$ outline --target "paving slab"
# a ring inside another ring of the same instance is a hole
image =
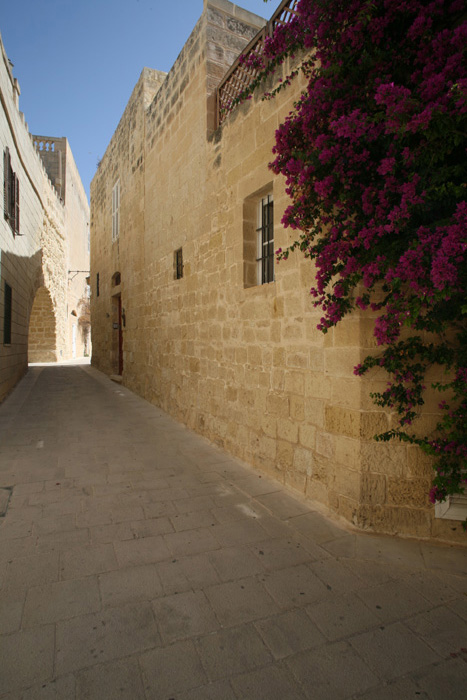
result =
[[[86,545],[82,547],[77,547],[60,553],[60,576],[62,580],[71,579],[81,579],[86,576],[97,574],[116,569],[118,565],[113,545],[110,542],[105,544],[91,545]]]
[[[54,657],[54,625],[49,625],[27,630],[21,630],[12,634],[0,634],[0,692],[5,693],[9,691],[18,690],[28,687],[34,683],[51,680],[53,675]]]
[[[428,610],[431,606],[428,600],[413,588],[400,581],[393,581],[374,587],[361,589],[356,591],[356,595],[369,607],[380,620],[386,623],[406,619],[422,611]]]
[[[168,698],[177,693],[195,688],[205,684],[208,680],[193,642],[189,639],[149,651],[140,657],[140,665],[142,669],[146,698]]]
[[[428,667],[414,674],[414,679],[417,683],[419,687],[423,689],[430,700],[464,700],[466,687],[466,658],[464,654],[464,657],[451,658],[434,665]]]
[[[80,580],[61,581],[43,586],[28,588],[23,615],[23,627],[28,627],[53,623],[61,620],[65,620],[98,611],[101,606],[97,577],[88,577]]]
[[[118,563],[121,567],[134,566],[138,566],[142,564],[152,563],[165,560],[171,555],[162,536],[152,536],[144,538],[136,538],[114,542],[114,546]]]
[[[393,680],[386,685],[376,687],[369,691],[358,695],[358,700],[429,700],[433,696],[428,696],[425,692],[421,691],[419,686],[414,681],[409,678]],[[444,695],[442,700],[447,700]]]
[[[164,592],[161,581],[154,564],[142,566],[135,566],[108,572],[102,574],[98,577],[103,607],[112,606],[119,606],[138,601],[150,601],[164,594]]]
[[[336,641],[370,629],[375,629],[379,622],[379,618],[356,596],[351,593],[340,596],[329,596],[327,601],[322,600],[309,606],[306,610],[310,618],[327,638],[331,641]]]
[[[0,602],[0,629],[3,634],[19,631],[20,630],[24,604],[22,600],[11,600],[5,599]]]
[[[154,615],[161,635],[164,642],[169,643],[176,641],[206,635],[220,628],[218,617],[210,605],[203,591],[189,591],[164,597],[153,602]]]
[[[76,690],[76,679],[72,674],[58,678],[54,678],[52,681],[30,688],[25,692],[21,694],[21,700],[62,700],[65,698],[74,698]]]
[[[150,603],[137,603],[114,608],[107,608],[100,612],[81,616],[57,623],[56,628],[56,645],[55,668],[58,675],[80,670],[90,666],[129,656],[160,645],[160,640]]]
[[[113,700],[142,700],[146,699],[140,667],[135,657],[105,664],[101,664],[76,673],[76,700],[102,700],[107,697]],[[62,700],[71,697],[63,695]]]
[[[449,608],[445,606],[440,606],[426,612],[412,617],[406,621],[407,627],[432,649],[443,657],[448,658],[457,654],[462,655],[467,647],[467,624],[466,620],[456,614]],[[466,644],[459,648],[459,641],[463,636]]]
[[[264,573],[265,569],[261,562],[259,557],[257,556],[245,546],[239,546],[237,547],[225,547],[209,554],[209,559],[223,581],[231,581],[237,579]]]
[[[325,516],[322,509],[237,460],[88,365],[33,366],[0,408],[0,700],[263,700],[406,700],[464,700],[467,681],[467,549],[362,533]]]
[[[206,595],[218,619],[223,627],[230,627],[254,620],[267,617],[275,613],[279,612],[279,608],[260,581],[254,577],[250,577],[224,583],[205,589]]]
[[[186,590],[195,590],[202,589],[220,582],[220,578],[210,560],[210,553],[206,554],[200,554],[177,557],[157,564],[156,567],[166,595],[176,594]]]
[[[238,696],[234,692],[229,682],[225,681],[219,681],[215,682],[212,682],[194,689],[177,695],[177,700],[238,700]]]
[[[203,665],[210,680],[216,680],[237,675],[251,669],[260,668],[271,663],[272,657],[257,630],[251,625],[242,625],[229,629],[225,629],[207,636],[200,637],[195,643]]]
[[[50,552],[43,554],[35,554],[28,556],[19,556],[12,559],[6,564],[3,592],[7,590],[14,591],[26,590],[34,586],[38,586],[58,581],[59,577],[59,552]]]
[[[329,599],[330,595],[330,590],[305,562],[296,566],[281,568],[275,571],[269,572],[261,577],[265,587],[268,592],[282,609],[286,609],[302,607],[310,603],[317,601],[323,602]]]
[[[255,623],[256,627],[275,659],[282,659],[314,647],[320,646],[325,642],[325,638],[311,619],[300,610],[293,610],[271,617],[266,618]]]
[[[324,645],[296,655],[286,660],[286,665],[300,685],[306,697],[315,700],[340,700],[344,698],[349,698],[377,684],[379,679],[358,653],[345,642],[335,642],[337,643]]]
[[[440,656],[435,652],[422,640],[418,638],[407,627],[400,623],[387,626],[382,626],[354,637],[350,639],[350,644],[359,654],[373,671],[381,678],[386,681],[406,674],[433,663],[440,662]]]
[[[303,700],[305,696],[294,678],[286,669],[276,665],[253,671],[249,673],[238,676],[232,679],[232,685],[238,697],[244,700],[285,700]]]

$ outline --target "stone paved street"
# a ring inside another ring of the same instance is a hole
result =
[[[10,700],[115,700],[343,700],[353,698],[364,700],[464,700],[467,696],[467,549],[355,533],[325,518],[321,512],[192,433],[159,410],[89,366],[35,366],[0,408],[0,508],[7,514],[0,518],[0,697]]]

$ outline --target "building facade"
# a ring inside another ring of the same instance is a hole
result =
[[[26,371],[28,362],[54,361],[80,356],[90,351],[89,318],[82,312],[88,302],[86,279],[89,273],[89,205],[67,139],[31,135],[19,106],[20,89],[0,38],[0,96],[1,100],[0,123],[0,142],[3,170],[3,209],[0,222],[0,401],[4,398]]]
[[[374,406],[368,393],[385,385],[384,373],[363,379],[354,376],[353,369],[375,346],[370,315],[354,314],[325,335],[316,330],[320,315],[312,306],[309,291],[314,278],[312,265],[296,254],[277,265],[273,251],[288,246],[293,236],[280,222],[288,201],[283,180],[269,170],[276,127],[286,118],[302,86],[298,80],[271,101],[261,101],[260,96],[230,111],[219,127],[216,118],[216,89],[238,55],[263,26],[265,21],[226,0],[205,0],[203,14],[168,75],[145,67],[91,185],[91,271],[93,334],[93,364],[226,450],[361,528],[390,533],[464,541],[459,521],[437,518],[428,498],[432,467],[416,446],[375,442],[372,436],[387,429],[394,417]],[[421,420],[422,426],[432,420],[432,403]]]

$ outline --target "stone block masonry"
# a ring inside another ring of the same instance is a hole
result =
[[[205,0],[203,14],[168,75],[145,67],[91,185],[91,261],[93,333],[93,365],[110,375],[120,374],[124,384],[227,451],[361,527],[385,532],[461,541],[464,536],[458,523],[435,521],[433,508],[425,501],[430,465],[424,462],[417,474],[411,472],[412,453],[409,447],[374,443],[373,435],[391,425],[391,415],[375,409],[367,395],[385,379],[379,376],[374,383],[353,376],[353,368],[374,346],[367,317],[356,315],[324,336],[315,329],[320,316],[311,306],[309,289],[313,281],[312,265],[296,255],[274,266],[273,279],[262,280],[258,239],[264,202],[273,202],[273,248],[287,247],[294,234],[281,226],[281,218],[289,202],[283,181],[269,170],[276,127],[287,117],[304,84],[298,80],[274,100],[262,102],[259,95],[233,110],[219,128],[215,129],[215,89],[227,68],[265,21],[225,0]],[[113,225],[116,185],[120,187],[118,236]],[[396,470],[403,480],[395,484]]]
[[[7,395],[26,371],[28,361],[51,361],[82,355],[84,350],[84,337],[78,325],[80,300],[86,293],[86,276],[89,269],[89,205],[67,139],[31,135],[19,107],[19,89],[0,38],[0,140],[4,196],[0,224],[0,401]],[[4,203],[12,201],[12,188],[14,182],[15,225],[13,225],[11,206]],[[68,270],[83,270],[79,277],[71,279]]]

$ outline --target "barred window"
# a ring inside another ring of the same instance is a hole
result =
[[[273,194],[269,194],[262,198],[258,204],[257,248],[257,280],[258,284],[265,284],[274,281],[274,230],[273,207]]]

